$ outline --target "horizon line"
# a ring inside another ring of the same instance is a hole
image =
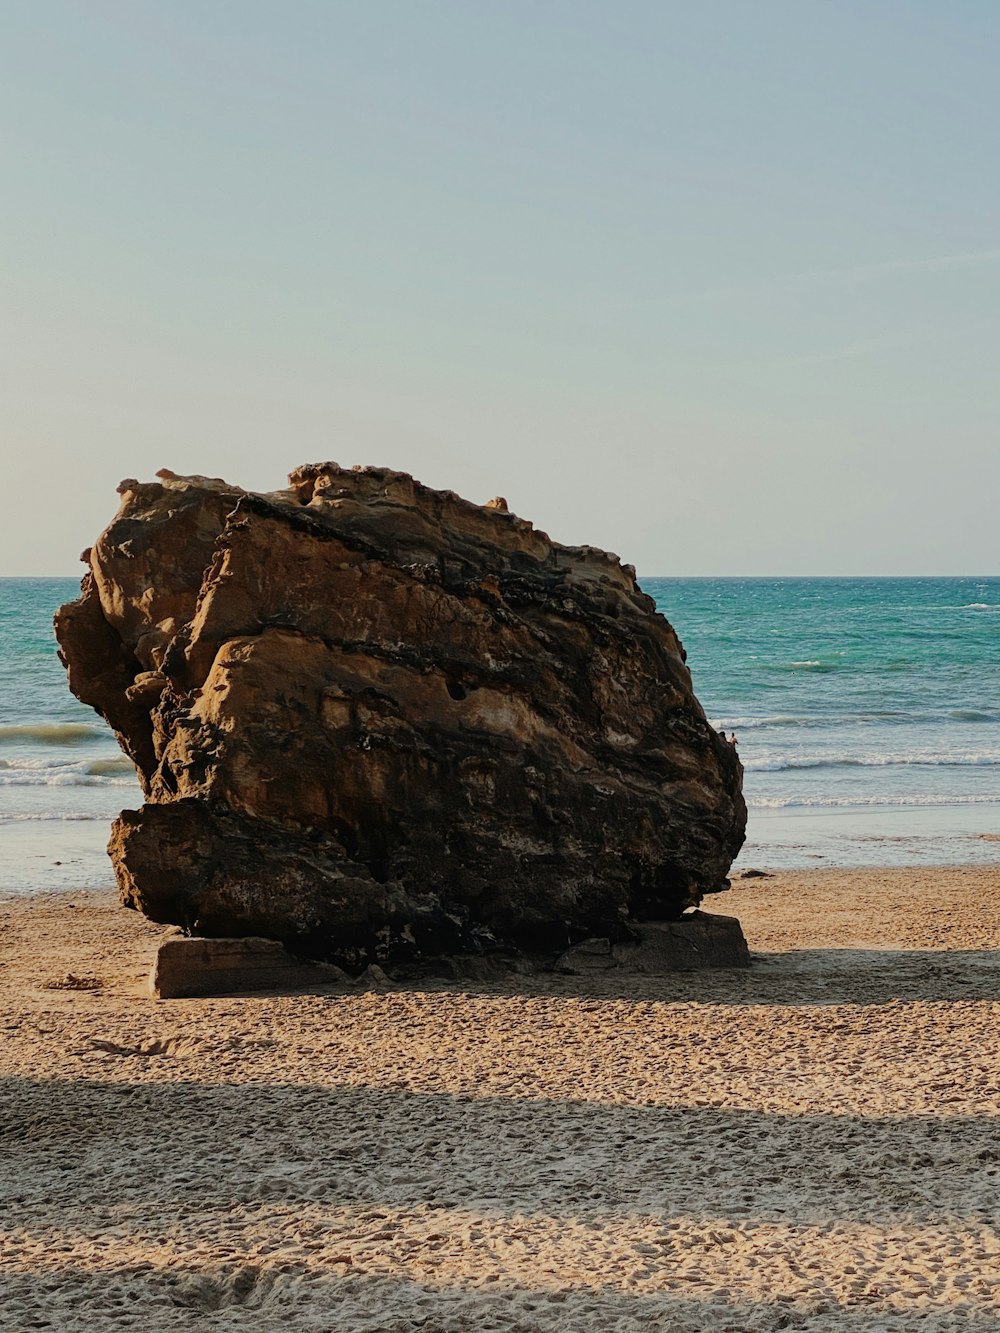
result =
[[[992,573],[978,571],[954,573],[930,572],[906,573],[840,573],[802,574],[790,572],[770,573],[732,573],[722,574],[640,573],[635,576],[640,583],[645,579],[672,580],[689,580],[794,579],[810,580],[935,579],[1000,579],[1000,570]],[[74,580],[79,582],[87,575],[67,574],[24,574],[0,575],[0,581],[30,580]]]

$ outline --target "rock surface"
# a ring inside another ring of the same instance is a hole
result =
[[[646,922],[637,927],[635,940],[613,941],[607,938],[585,940],[565,951],[555,963],[554,971],[570,975],[590,975],[616,971],[655,975],[712,967],[717,968],[750,967],[750,953],[738,918],[696,911],[686,914],[678,921]]]
[[[285,491],[257,495],[218,480],[161,473],[155,483],[122,482],[119,513],[89,552],[81,598],[56,614],[56,630],[73,692],[105,717],[136,764],[147,802],[116,820],[109,849],[124,903],[204,935],[262,935],[353,968],[427,954],[486,952],[499,945],[552,954],[589,935],[626,939],[635,920],[673,918],[721,887],[743,840],[746,816],[737,751],[711,728],[694,696],[682,646],[628,567],[600,549],[560,546],[496,501],[482,508],[383,468],[343,469],[331,463],[298,468]]]
[[[233,939],[195,938],[173,936],[160,942],[150,977],[150,991],[154,997],[163,999],[218,995],[252,991],[307,988],[349,981],[342,969],[327,964],[294,958],[277,940],[247,937]]]

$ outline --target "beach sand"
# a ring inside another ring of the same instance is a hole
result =
[[[117,907],[110,892],[0,901],[0,1211],[0,1325],[4,1330],[201,1329],[429,1330],[814,1330],[1000,1330],[1000,867],[796,873],[742,881],[704,906],[740,917],[757,962],[751,970],[650,978],[515,978],[505,985],[436,982],[413,988],[153,1002],[144,986],[160,929]]]

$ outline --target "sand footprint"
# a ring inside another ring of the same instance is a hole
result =
[[[89,1043],[90,1050],[126,1058],[132,1057],[149,1058],[157,1056],[180,1057],[191,1055],[200,1048],[201,1042],[196,1038],[183,1038],[171,1037],[143,1042],[137,1045],[127,1045],[104,1039],[92,1038]]]
[[[252,1309],[260,1309],[274,1287],[276,1279],[273,1273],[253,1265],[248,1265],[215,1275],[198,1273],[167,1279],[172,1289],[170,1295],[174,1304],[182,1307],[210,1313],[236,1306]]]

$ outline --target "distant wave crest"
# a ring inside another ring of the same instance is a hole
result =
[[[830,728],[858,724],[873,726],[927,720],[919,715],[903,710],[870,710],[847,714],[817,714],[810,716],[789,714],[737,716],[714,719],[709,722],[716,730],[741,731],[777,728]],[[989,721],[1000,720],[1000,714],[992,714],[975,710],[955,710],[948,715],[958,720]]]
[[[778,671],[795,672],[800,672],[804,671],[820,673],[827,673],[834,672],[840,669],[837,663],[815,659],[804,659],[802,660],[794,660],[781,664],[776,664],[774,669]]]
[[[749,798],[746,803],[750,809],[769,810],[800,808],[916,807],[944,807],[958,805],[1000,804],[1000,793],[990,795],[891,795],[881,794],[869,796],[839,797],[763,797]]]
[[[934,754],[925,752],[865,755],[779,755],[744,759],[745,771],[774,772],[791,770],[854,767],[864,768],[897,766],[918,767],[1000,767],[1000,751],[982,751],[950,755]]]
[[[32,813],[0,813],[0,826],[15,823],[54,822],[95,822],[108,823],[108,815],[100,814],[76,812],[58,813],[54,812]]]
[[[100,738],[106,734],[100,729],[91,725],[76,723],[41,723],[37,724],[21,724],[0,726],[0,741],[9,740],[18,740],[55,745],[72,744],[82,741]]]
[[[9,771],[0,772],[0,787],[35,786],[60,787],[83,786],[114,787],[132,787],[136,784],[127,778],[117,777],[105,777],[81,772]]]

